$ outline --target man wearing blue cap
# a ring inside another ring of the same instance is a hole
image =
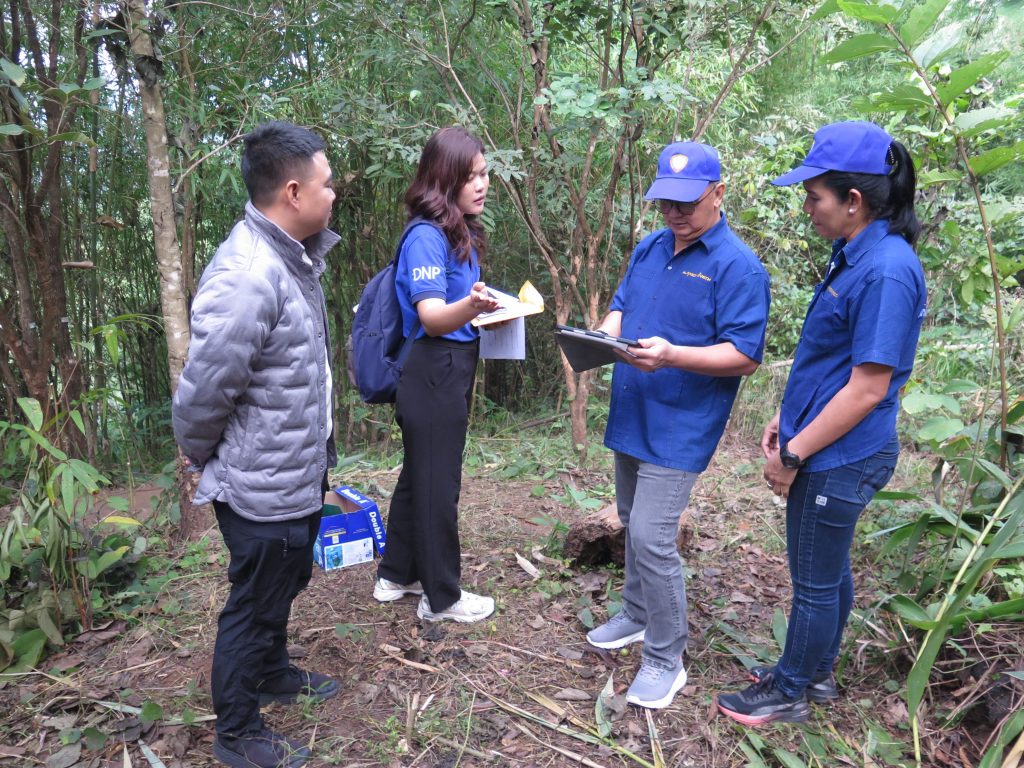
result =
[[[625,580],[621,611],[586,636],[598,648],[615,649],[643,640],[642,665],[627,694],[627,702],[647,708],[665,708],[688,679],[682,660],[688,638],[686,597],[681,559],[676,548],[677,525],[697,477],[708,465],[723,431],[742,377],[755,371],[762,358],[769,304],[769,276],[755,255],[731,230],[721,209],[724,191],[717,152],[711,146],[687,141],[668,145],[660,155],[657,177],[644,197],[656,201],[666,226],[637,245],[626,273],[598,330],[640,340],[615,367],[605,445],[615,452],[616,498],[620,518],[626,530]]]

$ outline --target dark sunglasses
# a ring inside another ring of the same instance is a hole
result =
[[[705,192],[696,200],[692,202],[684,202],[669,200],[658,200],[657,205],[658,209],[662,214],[666,214],[673,210],[682,215],[690,215],[694,213],[697,208],[714,190],[718,186],[717,183],[711,183]]]

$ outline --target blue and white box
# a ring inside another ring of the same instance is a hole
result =
[[[314,561],[326,571],[372,561],[375,549],[379,555],[384,553],[386,539],[385,529],[375,502],[348,486],[341,486],[325,494],[323,514],[313,553]]]

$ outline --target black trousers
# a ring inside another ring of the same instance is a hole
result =
[[[443,611],[459,599],[461,570],[457,511],[461,487],[462,461],[479,346],[477,342],[456,342],[445,339],[425,338],[414,343],[397,388],[396,417],[403,434],[404,457],[402,470],[390,504],[387,525],[387,548],[377,571],[380,577],[402,584],[420,581],[434,611]]]
[[[217,733],[227,735],[237,735],[261,727],[257,687],[261,682],[273,680],[288,670],[287,629],[292,601],[310,581],[313,566],[312,549],[320,525],[321,511],[300,519],[277,522],[255,522],[239,515],[226,503],[215,501],[214,506],[220,529],[230,555],[228,575],[232,590],[219,617],[212,666],[211,689]]]

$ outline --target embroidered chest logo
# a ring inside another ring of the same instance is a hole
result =
[[[711,282],[711,278],[703,273],[687,271],[683,270],[681,274],[688,277],[697,278],[707,282]]]
[[[828,293],[835,298],[838,298],[840,294],[837,292],[835,290],[832,286],[828,286],[827,289]]]

